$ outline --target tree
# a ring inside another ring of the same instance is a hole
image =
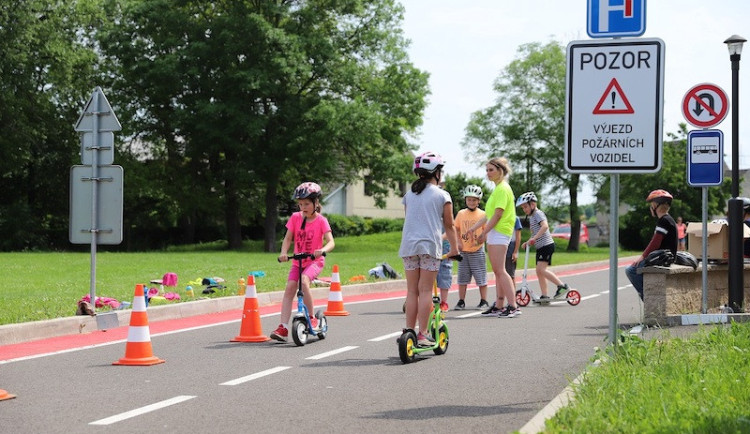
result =
[[[410,173],[403,161],[410,147],[405,136],[419,127],[427,93],[427,75],[409,63],[400,29],[403,9],[392,0],[306,1],[278,0],[270,1],[242,0],[227,2],[152,0],[105,1],[113,17],[99,35],[103,52],[116,68],[113,88],[123,101],[134,127],[129,133],[142,138],[142,144],[174,169],[166,172],[176,200],[184,204],[178,221],[205,210],[199,200],[216,201],[224,219],[230,248],[240,247],[242,214],[264,219],[266,251],[275,250],[279,198],[288,196],[296,184],[306,180],[322,183],[345,182],[364,175],[371,181],[373,194],[379,201]],[[191,182],[190,177],[198,177],[203,183]]]
[[[494,89],[498,96],[494,105],[472,114],[462,145],[478,163],[495,156],[506,156],[517,174],[509,180],[516,194],[528,191],[566,191],[570,200],[568,208],[571,224],[571,239],[567,250],[577,251],[579,246],[580,220],[577,198],[581,175],[569,173],[562,169],[564,141],[565,79],[565,51],[558,42],[550,42],[545,45],[538,43],[524,44],[518,50],[518,58],[508,65],[494,83]]]
[[[96,14],[85,1],[65,0],[54,1],[28,0],[0,3],[0,144],[0,172],[3,187],[0,193],[0,249],[9,250],[61,247],[67,244],[68,202],[67,188],[71,164],[80,164],[80,143],[73,127],[88,93],[93,90],[92,77],[97,66],[97,56],[84,36]]]

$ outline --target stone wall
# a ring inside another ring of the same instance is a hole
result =
[[[673,265],[669,267],[645,267],[642,271],[644,278],[644,315],[646,324],[664,324],[668,316],[701,313],[702,301],[702,270],[700,266],[695,271],[693,268],[679,265]],[[707,285],[708,305],[708,312],[718,312],[721,307],[728,303],[728,265],[717,265],[709,264],[707,268],[708,274]],[[745,306],[750,305],[750,265],[744,265],[744,300]]]

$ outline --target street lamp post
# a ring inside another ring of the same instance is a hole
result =
[[[732,75],[732,169],[731,198],[728,205],[729,237],[729,276],[728,280],[729,292],[728,296],[729,306],[736,312],[741,312],[743,307],[744,290],[743,273],[744,264],[743,255],[743,203],[739,196],[739,89],[739,67],[742,48],[746,39],[737,35],[732,35],[723,42],[727,44],[730,56]]]

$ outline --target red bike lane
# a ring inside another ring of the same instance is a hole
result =
[[[129,325],[125,325],[113,329],[92,331],[87,333],[74,334],[0,346],[0,364],[8,363],[25,359],[58,353],[85,349],[89,347],[125,342],[127,338]],[[149,322],[149,331],[152,336],[171,332],[180,331],[232,322],[239,322],[242,317],[242,309],[235,309],[220,312],[204,314],[181,318]],[[406,297],[406,289],[386,292],[375,292],[366,294],[345,296],[345,303],[352,303],[372,301],[391,298]],[[559,277],[609,269],[609,264],[604,265],[591,265],[587,267],[555,272]],[[278,314],[280,310],[280,303],[262,306],[258,309],[260,316]],[[327,303],[328,299],[318,299],[314,301],[316,306],[323,306]],[[628,265],[630,261],[621,261],[618,266]],[[533,275],[528,277],[526,281],[533,281],[537,279]],[[457,285],[453,284],[451,292],[456,291]],[[488,286],[494,286],[494,281],[488,281]],[[472,284],[469,289],[477,287]],[[519,277],[517,272],[517,283]],[[346,289],[345,285],[342,290]]]

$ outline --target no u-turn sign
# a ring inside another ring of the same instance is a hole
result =
[[[573,173],[650,173],[659,171],[661,166],[664,68],[664,41],[655,39],[622,39],[605,42],[575,41],[568,44],[566,73],[567,85],[566,106],[565,169]]]

